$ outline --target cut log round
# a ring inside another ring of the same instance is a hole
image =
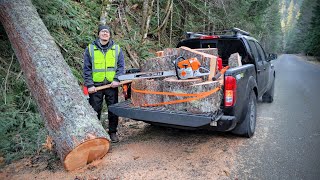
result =
[[[79,167],[79,164],[84,165],[88,163],[101,158],[105,155],[108,150],[110,145],[109,141],[102,139],[96,138],[98,139],[89,140],[79,145],[75,148],[65,157],[64,164],[65,169],[70,170],[71,170],[75,169]]]
[[[163,56],[161,57],[151,58],[144,61],[140,63],[140,68],[142,72],[146,72],[163,71],[174,70],[175,68],[173,63],[171,62],[177,58],[176,56]]]
[[[63,57],[53,38],[49,33],[32,4],[30,0],[0,0],[0,20],[6,31],[19,62],[29,88],[38,106],[39,111],[45,122],[46,127],[55,144],[55,149],[66,169],[71,170],[81,167],[94,160],[102,157],[108,152],[109,146],[109,136],[104,129],[98,119],[96,113],[91,107],[81,91],[77,81]]]
[[[158,79],[137,79],[133,80],[131,86],[132,90],[131,95],[132,104],[135,106],[142,106],[146,104],[155,104],[163,102],[163,95],[147,94],[134,91],[136,90],[151,91],[162,92],[162,82],[160,78],[156,78]]]
[[[163,85],[163,91],[180,93],[195,94],[211,91],[212,90],[219,86],[219,84],[217,81],[205,82],[202,83],[200,78],[198,79],[178,80],[174,78],[165,78]],[[187,102],[166,105],[166,108],[173,110],[180,111],[184,111],[194,113],[209,113],[217,111],[220,105],[221,99],[221,92],[219,91],[206,97],[191,101]],[[167,96],[164,96],[164,101],[167,102],[185,99],[190,97]]]

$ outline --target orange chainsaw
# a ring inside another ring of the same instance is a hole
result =
[[[178,79],[187,79],[202,76],[209,75],[210,71],[208,69],[201,67],[201,65],[199,61],[195,58],[185,59],[184,57],[180,56],[178,58],[171,62],[173,63],[175,67],[175,71],[165,71],[149,72],[145,72],[129,74],[121,75],[117,78],[121,81],[126,80],[130,80],[140,78],[155,78],[160,77],[177,76]]]

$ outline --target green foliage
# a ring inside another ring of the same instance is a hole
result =
[[[317,3],[314,9],[313,10],[313,15],[311,23],[310,34],[310,38],[308,42],[309,42],[308,47],[309,52],[314,55],[316,56],[320,56],[320,38],[319,40],[320,34],[320,3],[318,0]]]
[[[320,9],[319,11],[320,6],[320,2],[311,0],[304,0],[301,6],[300,11],[300,15],[298,18],[296,26],[290,31],[288,33],[286,42],[287,46],[285,50],[288,53],[301,53],[313,55],[320,56],[320,43],[319,39],[320,35]]]
[[[5,158],[5,161],[8,163],[14,160],[26,157],[29,155],[33,155],[41,150],[41,144],[44,142],[46,133],[43,122],[39,115],[36,105],[32,99],[22,75],[20,73],[20,69],[19,64],[10,46],[10,43],[6,37],[0,37],[0,47],[3,51],[0,52],[0,86],[1,90],[0,97],[0,156]],[[2,26],[0,26],[0,34],[5,34]]]
[[[194,0],[178,1],[174,0],[172,36],[172,46],[174,47],[178,41],[182,39],[185,32],[189,31],[198,32],[208,32],[216,30],[223,30],[230,29],[234,27],[237,27],[249,32],[256,38],[262,42],[262,44],[268,52],[279,52],[282,46],[281,41],[282,31],[281,33],[279,1],[277,0],[249,0],[227,1],[204,1],[206,0],[198,1]],[[171,45],[168,42],[170,30],[170,23],[168,23],[165,31],[161,33],[161,47],[167,47]],[[156,4],[153,8],[153,13],[151,18],[150,29],[156,29],[157,25]],[[164,10],[166,5],[167,0],[160,0],[160,9]],[[166,12],[160,11],[160,24],[163,20]],[[153,34],[153,40],[156,40],[156,34]]]
[[[49,1],[37,0],[32,0],[32,1],[44,23],[47,27],[52,36],[55,38],[56,42],[60,47],[63,55],[66,61],[72,69],[73,74],[77,77],[80,82],[82,81],[82,62],[83,64],[82,56],[84,49],[95,37],[97,31],[97,27],[101,10],[101,6],[99,6],[100,1],[94,0],[95,1],[85,0],[79,2],[70,0],[53,0]]]

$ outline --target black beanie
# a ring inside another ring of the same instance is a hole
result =
[[[111,34],[111,30],[109,26],[105,25],[100,25],[98,28],[98,35],[100,31],[104,29],[107,29]]]

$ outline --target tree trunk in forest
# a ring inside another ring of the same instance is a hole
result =
[[[188,15],[187,10],[185,6],[187,6],[183,3],[181,2],[183,1],[179,1],[181,6],[182,6],[182,9],[183,7],[181,14],[182,12],[180,24],[179,34],[181,34],[181,35],[185,33],[185,28],[188,17]]]
[[[173,26],[172,28],[173,24],[172,26],[173,22],[173,0],[172,0],[171,4],[172,4],[171,8],[170,19],[170,34],[169,41],[170,39],[169,44],[170,48],[172,45],[172,30]]]
[[[141,24],[141,30],[140,34],[143,36],[146,23],[147,19],[147,15],[148,9],[149,0],[144,0],[143,3],[142,19]]]
[[[68,170],[72,170],[81,167],[94,160],[101,158],[108,152],[109,146],[109,137],[99,121],[98,120],[95,112],[91,107],[80,89],[76,79],[72,74],[52,36],[49,33],[32,4],[30,0],[0,0],[0,19],[6,31],[24,74],[28,86],[37,104],[47,129],[55,144],[56,150],[64,166]]]
[[[173,5],[172,0],[168,0],[167,3],[166,9],[165,10],[166,14],[164,19],[160,26],[156,29],[149,33],[150,34],[156,33],[156,32],[160,33],[165,29],[168,22],[170,13],[172,13]]]
[[[142,38],[141,43],[144,43],[147,37],[150,24],[150,21],[153,7],[154,1],[155,0],[151,0],[151,2],[149,6],[149,1],[147,0],[145,0],[143,6],[143,19],[142,24],[143,22],[142,27]]]
[[[111,5],[114,0],[103,0],[102,3],[102,9],[100,17],[100,21],[99,24],[101,25],[105,25],[110,22],[107,22],[108,14],[111,9]]]

